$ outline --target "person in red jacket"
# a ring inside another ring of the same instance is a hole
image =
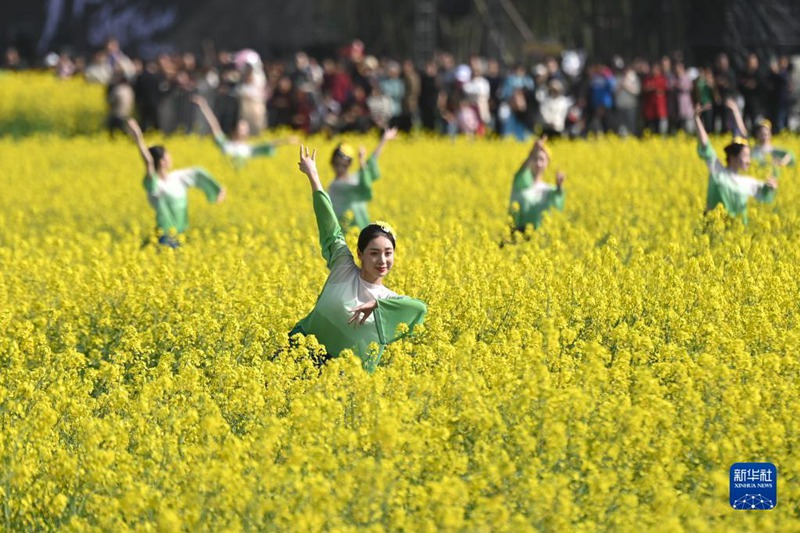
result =
[[[650,73],[644,80],[642,88],[643,100],[643,109],[646,127],[652,131],[663,135],[667,133],[668,123],[667,91],[668,87],[668,83],[667,79],[664,75],[660,63],[654,62]]]

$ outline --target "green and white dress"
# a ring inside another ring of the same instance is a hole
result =
[[[774,200],[776,193],[775,189],[768,186],[763,182],[751,177],[739,175],[725,167],[719,160],[713,148],[710,144],[703,145],[701,142],[698,146],[698,155],[706,164],[709,170],[706,212],[712,210],[721,203],[730,215],[741,218],[744,224],[748,223],[747,210],[748,198],[752,197],[761,202],[770,202]]]
[[[563,188],[559,189],[553,185],[542,182],[535,182],[533,174],[529,168],[524,168],[515,175],[512,188],[509,211],[513,219],[514,228],[522,232],[529,223],[536,229],[540,227],[544,212],[551,208],[563,211],[565,203],[565,194]]]
[[[772,165],[776,176],[779,174],[779,168],[778,163],[784,159],[788,154],[790,158],[787,166],[795,166],[796,160],[794,153],[788,150],[772,147],[768,150],[765,150],[763,146],[757,145],[751,148],[751,159],[761,166],[765,166]]]
[[[329,186],[328,190],[334,211],[342,227],[346,230],[352,227],[362,229],[371,223],[367,209],[367,203],[372,199],[373,193],[372,187],[374,182],[381,178],[376,157],[372,156],[367,161],[364,167],[359,169],[357,173],[352,174],[344,178],[334,180]]]
[[[216,201],[222,188],[207,171],[199,167],[176,170],[169,173],[162,179],[156,174],[147,174],[143,183],[150,204],[156,212],[156,224],[159,231],[164,235],[183,233],[188,227],[188,188],[196,187],[202,190],[210,202]]]
[[[313,310],[294,327],[290,334],[315,335],[320,343],[324,345],[329,355],[336,357],[345,349],[351,349],[361,359],[366,370],[372,372],[377,366],[386,345],[400,338],[396,332],[398,325],[407,324],[411,335],[415,326],[422,323],[427,310],[426,304],[419,300],[399,295],[384,286],[369,283],[364,280],[345,241],[343,233],[335,215],[330,198],[326,192],[318,191],[313,193],[313,203],[319,231],[321,250],[330,272],[325,284]],[[374,300],[378,303],[376,308],[363,325],[355,326],[348,323],[352,316],[351,309]],[[377,345],[377,351],[369,349],[371,345]]]
[[[213,138],[223,154],[229,157],[237,168],[241,168],[250,158],[261,156],[273,156],[276,150],[274,145],[270,143],[265,143],[252,145],[242,141],[234,141],[229,139],[224,135],[218,135]]]

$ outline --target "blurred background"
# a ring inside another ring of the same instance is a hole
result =
[[[611,130],[637,134],[647,129],[663,133],[692,128],[687,115],[696,102],[708,106],[708,124],[719,132],[733,129],[723,101],[735,97],[751,127],[760,117],[770,120],[776,131],[798,126],[795,58],[800,52],[800,2],[794,0],[389,0],[41,0],[0,4],[0,36],[5,52],[0,65],[3,69],[54,68],[59,76],[84,75],[90,81],[108,85],[110,95],[119,83],[132,85],[140,112],[149,105],[152,125],[166,131],[205,128],[185,100],[198,91],[209,99],[228,132],[242,115],[242,97],[251,99],[263,119],[247,117],[254,132],[276,125],[311,131],[340,131],[392,124],[406,128],[421,127],[452,134],[490,131],[522,137],[541,129],[572,135]],[[647,84],[657,62],[657,81]]]
[[[437,49],[446,49],[462,60],[473,54],[496,57],[508,62],[567,49],[580,49],[598,60],[620,54],[655,56],[681,49],[692,62],[711,61],[716,53],[726,51],[737,66],[751,50],[763,55],[800,52],[800,3],[795,0],[411,0],[301,0],[283,1],[241,0],[42,0],[25,2],[3,2],[0,6],[0,33],[6,46],[15,46],[27,62],[50,51],[86,52],[102,46],[107,38],[116,37],[127,52],[147,58],[163,51],[201,51],[201,41],[209,41],[224,49],[252,48],[269,57],[287,55],[300,48],[315,55],[332,55],[341,44],[358,37],[374,53],[425,60]]]

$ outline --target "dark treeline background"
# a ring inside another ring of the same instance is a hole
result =
[[[654,57],[679,50],[696,63],[708,63],[716,52],[727,51],[738,64],[751,49],[766,57],[783,53],[800,53],[800,0],[149,0],[41,0],[25,2],[3,2],[0,6],[0,37],[4,46],[15,46],[30,63],[51,51],[91,52],[110,36],[118,38],[128,54],[148,57],[163,51],[202,51],[202,43],[212,43],[218,49],[254,48],[269,58],[283,57],[300,48],[320,56],[333,55],[339,46],[356,37],[364,41],[369,54],[413,58],[420,62],[436,49],[452,51],[459,60],[473,53],[497,57],[507,63],[526,58],[533,59],[565,49],[584,49],[592,60],[606,61],[613,55]]]

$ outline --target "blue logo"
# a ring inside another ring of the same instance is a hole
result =
[[[736,510],[772,510],[777,504],[777,469],[773,463],[734,463],[730,469],[730,505]]]

